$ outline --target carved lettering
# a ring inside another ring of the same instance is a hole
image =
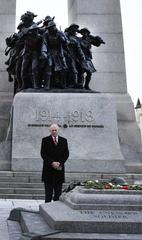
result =
[[[35,119],[37,121],[46,121],[51,122],[56,121],[62,123],[60,122],[71,123],[69,122],[76,123],[78,122],[81,123],[89,122],[90,123],[95,121],[95,116],[94,118],[93,113],[91,110],[85,111],[87,112],[79,111],[76,110],[71,112],[67,112],[65,113],[67,114],[63,115],[59,112],[53,112],[49,110],[48,111],[43,109],[41,110],[36,110]]]
[[[129,212],[125,211],[124,212],[120,211],[120,213],[118,210],[116,214],[116,212],[108,211],[98,211],[100,212],[93,210],[81,210],[80,213],[83,214],[93,215],[94,218],[103,219],[108,219],[106,218],[113,219],[126,219],[135,215],[137,215],[137,212],[131,212],[127,211]]]
[[[54,111],[42,109],[40,109],[35,111],[35,116],[34,123],[32,123],[28,124],[28,127],[48,127],[54,122],[58,123],[59,126],[65,128],[104,128],[104,126],[100,124],[95,124],[95,118],[94,114],[91,110],[85,111],[80,111],[76,110],[72,111],[68,111],[65,113],[64,114],[58,111]]]

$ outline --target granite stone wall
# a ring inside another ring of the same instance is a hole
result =
[[[8,77],[6,69],[5,61],[7,60],[7,56],[5,56],[5,50],[6,46],[5,41],[6,37],[10,36],[15,30],[16,7],[16,0],[0,0],[0,27],[0,56],[1,54],[0,61],[0,141],[1,141],[5,140],[6,132],[8,124],[11,105],[13,97],[13,84],[9,82],[8,81]]]
[[[117,113],[117,117],[119,137],[120,142],[122,151],[124,155],[128,162],[142,161],[141,151],[141,139],[140,130],[136,122],[134,110],[134,106],[130,96],[127,92],[126,73],[125,66],[123,42],[123,32],[121,19],[121,15],[120,0],[72,0],[68,0],[69,24],[74,23],[79,24],[80,28],[85,27],[89,28],[93,35],[99,35],[106,43],[105,45],[101,45],[99,48],[95,47],[92,47],[94,63],[97,70],[93,75],[91,85],[90,83],[92,89],[99,91],[103,93],[109,93],[111,94],[116,105]],[[138,152],[138,157],[136,152]]]
[[[8,75],[6,69],[7,65],[5,65],[5,61],[8,59],[5,55],[5,50],[6,46],[5,41],[6,37],[9,37],[15,30],[16,8],[16,0],[0,0],[0,53],[0,169],[3,170],[9,170],[10,168],[11,146],[11,141],[6,141],[7,131],[9,125],[11,108],[13,99],[13,85],[12,83],[8,81]]]

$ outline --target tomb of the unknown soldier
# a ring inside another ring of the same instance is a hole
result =
[[[142,240],[142,150],[140,130],[136,121],[133,103],[127,89],[120,4],[120,0],[68,0],[68,13],[69,23],[65,30],[58,29],[56,22],[56,16],[43,16],[43,20],[36,21],[37,14],[28,10],[22,14],[15,32],[16,0],[6,1],[0,0],[2,7],[0,11],[1,25],[1,39],[3,43],[1,46],[0,79],[0,168],[1,174],[0,181],[7,182],[9,187],[2,190],[1,198],[45,199],[46,184],[41,181],[43,166],[48,161],[53,169],[60,175],[65,166],[65,180],[59,200],[40,204],[38,213],[21,208],[13,209],[9,215],[8,224],[10,233],[14,228],[13,240],[16,240],[17,229],[21,229],[21,239],[29,239],[33,240],[42,239],[78,239],[87,240],[92,239],[115,240]],[[67,138],[69,153],[66,158],[60,162],[60,168],[56,167],[59,161],[43,155],[43,141],[47,140],[48,134],[54,142],[51,126],[59,126],[59,135],[54,147],[49,147],[51,152],[55,149],[61,148],[60,135],[63,142]],[[15,220],[18,228],[13,227]]]

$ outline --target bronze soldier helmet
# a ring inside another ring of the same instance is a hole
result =
[[[90,34],[90,30],[89,32],[88,28],[83,28],[79,30],[79,33],[83,34],[82,35],[86,33],[89,35]]]
[[[54,17],[48,16],[46,16],[44,20],[45,21],[53,21],[55,17],[54,15]]]
[[[20,18],[20,20],[24,21],[23,22],[27,19],[29,18],[27,14],[22,14]]]
[[[35,23],[33,25],[29,27],[28,31],[32,31],[36,29],[39,29],[38,25]]]
[[[76,32],[78,32],[79,26],[79,25],[72,23],[74,24],[72,24],[67,28],[66,28],[65,32],[69,32],[71,34],[76,35]]]
[[[56,25],[54,21],[50,21],[46,27],[47,28],[51,28],[56,26]]]
[[[34,17],[33,18],[38,16],[39,15],[32,13],[34,12],[28,11],[25,13]]]
[[[33,13],[34,12],[27,11],[26,13],[22,14],[20,20],[25,21],[29,20],[30,21],[31,21],[35,18],[33,17],[37,17],[38,16]]]
[[[72,24],[66,29],[71,30],[76,30],[77,31],[79,27],[79,25],[72,23],[74,24]]]
[[[44,21],[43,25],[46,26],[48,26],[49,22],[53,21],[55,17],[54,15],[54,17],[48,16],[46,16],[44,20],[42,21]]]

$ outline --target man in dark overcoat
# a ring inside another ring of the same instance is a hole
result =
[[[53,196],[53,200],[55,201],[59,200],[59,196],[61,195],[62,191],[62,185],[65,180],[65,173],[64,164],[67,159],[68,159],[69,155],[69,153],[67,139],[62,137],[58,135],[59,130],[59,126],[56,124],[52,124],[50,127],[50,133],[52,134],[42,139],[41,150],[41,156],[43,160],[42,181],[44,182],[45,190],[45,202],[51,202]],[[54,193],[54,197],[53,194],[53,192]]]

